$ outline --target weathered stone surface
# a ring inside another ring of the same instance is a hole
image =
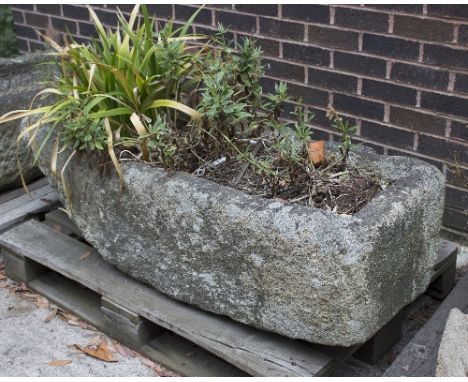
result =
[[[0,59],[0,116],[13,110],[24,109],[29,108],[31,100],[34,96],[41,88],[40,82],[45,78],[46,72],[44,65],[37,65],[45,59],[40,54],[31,54],[9,59]],[[14,121],[3,124],[0,124],[0,192],[7,189],[21,185],[17,163],[17,149],[16,140],[19,133],[19,121]],[[33,163],[33,157],[31,151],[26,149],[26,142],[21,142],[18,148],[18,155],[26,182],[32,181],[40,175],[40,171]]]
[[[468,315],[463,314],[459,309],[455,308],[450,311],[442,338],[439,350],[437,362],[436,377],[464,377],[468,376]]]
[[[238,321],[290,337],[323,344],[348,346],[366,341],[404,306],[413,300],[427,288],[437,251],[444,196],[442,175],[435,167],[419,160],[405,157],[382,157],[363,147],[353,154],[352,160],[359,168],[371,169],[395,181],[353,217],[343,217],[327,211],[247,195],[239,191],[184,173],[169,174],[161,169],[139,162],[122,163],[126,187],[125,192],[120,192],[118,179],[111,165],[104,173],[93,164],[97,161],[85,155],[74,157],[66,171],[65,181],[72,193],[71,217],[89,242],[99,250],[105,260],[113,264],[123,272],[175,298],[213,312],[229,316]],[[41,169],[48,174],[49,158],[43,153]],[[60,159],[61,165],[67,159],[66,153]],[[64,200],[62,187],[58,185],[60,196]]]

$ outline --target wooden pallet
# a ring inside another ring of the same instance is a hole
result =
[[[33,215],[48,211],[57,206],[59,202],[57,194],[48,183],[47,178],[44,177],[34,182],[28,186],[30,193],[26,193],[24,189],[20,188],[0,194],[0,232],[1,232]]]
[[[205,312],[183,303],[171,299],[121,273],[103,261],[97,252],[84,242],[80,241],[80,233],[62,212],[57,210],[46,214],[44,222],[30,220],[14,227],[0,236],[0,248],[5,259],[6,270],[9,277],[24,282],[31,288],[66,309],[74,313],[106,333],[169,368],[186,376],[319,376],[330,375],[338,365],[356,351],[358,347],[349,348],[329,347],[293,340],[244,325],[225,317]],[[399,315],[378,332],[358,353],[364,359],[373,360],[385,353],[394,343],[401,319]],[[439,259],[433,275],[434,281],[444,276],[448,264],[453,264],[456,259],[456,248],[452,243],[444,242],[439,253]],[[79,258],[89,250],[92,254],[84,260]]]

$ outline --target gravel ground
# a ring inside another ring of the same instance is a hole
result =
[[[3,279],[0,264],[0,377],[104,377],[144,376],[149,377],[171,375],[167,370],[127,348],[120,345],[66,312],[60,312],[48,322],[44,321],[55,314],[55,306],[49,303],[42,297],[21,289],[18,285],[7,279]],[[90,356],[77,349],[74,345],[79,345],[82,349],[91,348],[98,348],[102,340],[108,345],[108,352],[99,354],[110,354],[118,362],[107,362]],[[47,363],[57,362],[58,366],[51,366]]]

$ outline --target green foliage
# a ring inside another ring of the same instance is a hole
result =
[[[314,117],[314,115],[308,111],[304,110],[303,106],[300,105],[295,107],[293,114],[296,118],[296,120],[294,123],[294,128],[295,136],[302,144],[303,150],[306,151],[312,135],[312,131],[310,125],[309,125]]]
[[[225,30],[221,24],[217,33],[212,37],[189,34],[188,31],[199,10],[179,29],[170,20],[160,29],[149,16],[146,7],[136,5],[128,21],[119,13],[119,25],[115,31],[105,29],[94,12],[89,8],[91,18],[99,35],[90,45],[79,44],[69,37],[64,48],[43,36],[57,52],[59,75],[55,85],[42,91],[39,97],[54,96],[49,105],[28,111],[12,112],[0,118],[0,123],[37,113],[42,117],[23,132],[19,138],[29,135],[32,144],[41,125],[48,124],[48,132],[34,154],[37,158],[50,137],[56,136],[51,168],[55,169],[57,157],[66,147],[76,151],[107,152],[122,180],[122,175],[116,153],[130,152],[133,156],[162,165],[166,168],[191,171],[223,156],[248,162],[274,189],[282,182],[292,182],[300,176],[308,176],[313,169],[308,156],[308,148],[312,134],[310,123],[313,117],[298,101],[290,98],[286,83],[277,83],[272,94],[264,94],[260,81],[264,74],[261,49],[250,39],[245,39],[233,47],[224,37]],[[296,102],[295,111],[291,114],[292,121],[284,118],[285,102]],[[346,138],[351,130],[337,118],[336,122]],[[341,145],[346,150],[347,138]]]
[[[177,147],[174,142],[174,138],[173,137],[166,121],[161,115],[157,115],[156,119],[153,123],[149,125],[149,134],[150,138],[149,143],[149,148],[156,152],[157,157],[161,158],[161,163],[166,167],[170,167],[173,161],[173,159],[176,153]]]
[[[265,110],[272,114],[276,117],[280,115],[283,110],[283,106],[284,102],[291,100],[288,95],[288,91],[286,83],[281,82],[279,83],[275,83],[275,93],[266,95],[266,101],[264,105]]]
[[[304,111],[304,107],[298,104],[292,114],[296,121],[290,122],[281,119],[285,102],[292,102],[285,82],[276,83],[273,93],[263,94],[260,80],[264,74],[264,69],[261,63],[262,51],[249,39],[245,39],[237,46],[235,51],[225,45],[207,55],[205,62],[202,96],[198,111],[202,114],[209,134],[219,142],[216,152],[234,156],[243,161],[247,161],[258,172],[276,183],[283,179],[289,179],[289,173],[300,163],[307,164],[307,146],[312,133],[308,125],[314,116]],[[264,154],[260,159],[253,154],[251,145],[247,142],[252,139],[262,141]]]
[[[340,150],[342,157],[342,163],[346,163],[347,159],[349,155],[349,152],[352,147],[352,143],[351,139],[352,135],[356,133],[357,126],[351,126],[348,120],[344,120],[341,116],[338,115],[334,109],[330,109],[327,113],[329,118],[332,122],[332,127],[340,132],[341,138]]]
[[[63,141],[65,145],[81,151],[103,150],[107,140],[107,134],[102,120],[96,119],[91,119],[81,115],[73,119],[68,120],[64,128],[64,137]]]
[[[201,94],[202,98],[198,109],[205,119],[211,123],[215,123],[219,127],[233,126],[247,118],[250,117],[250,113],[246,112],[247,104],[238,100],[238,95],[230,84],[229,77],[233,74],[222,68],[216,73],[210,77],[205,78],[204,83],[204,87]]]
[[[0,5],[0,57],[12,57],[18,54],[18,50],[17,46],[16,35],[13,29],[13,19],[11,14],[11,10],[9,5]]]
[[[195,14],[185,26],[176,29],[170,21],[160,31],[148,15],[146,7],[142,5],[143,23],[137,24],[139,6],[135,6],[128,22],[119,12],[119,26],[116,31],[105,30],[95,13],[89,8],[91,17],[98,32],[98,38],[89,45],[77,44],[71,37],[64,48],[45,36],[42,37],[55,49],[60,73],[56,86],[41,91],[40,96],[54,95],[54,100],[47,106],[24,112],[11,113],[0,120],[2,122],[34,114],[40,114],[41,118],[22,133],[19,139],[30,133],[32,143],[40,126],[47,123],[51,128],[35,153],[37,157],[54,131],[59,138],[58,153],[69,147],[78,150],[100,150],[107,148],[117,170],[119,165],[113,151],[115,147],[140,147],[144,160],[150,160],[148,142],[155,136],[148,133],[149,126],[153,126],[158,117],[168,121],[183,121],[187,124],[193,119],[200,119],[200,114],[180,101],[191,89],[206,47],[188,49],[187,41],[201,38],[187,33]]]
[[[201,101],[198,109],[204,116],[211,128],[216,127],[220,133],[235,134],[232,126],[240,125],[245,126],[251,124],[256,118],[258,110],[261,106],[262,89],[259,82],[264,72],[261,63],[261,51],[250,39],[244,39],[243,43],[238,45],[236,51],[229,47],[222,37],[223,27],[216,40],[217,48],[212,50],[206,57],[203,68],[201,72],[203,76],[200,80],[203,85],[201,92]]]
[[[145,136],[151,123],[159,115],[169,119],[176,118],[177,110],[182,112],[178,117],[187,120],[198,117],[198,113],[179,101],[190,87],[204,48],[193,51],[187,51],[187,40],[194,37],[186,33],[189,24],[184,28],[174,29],[172,22],[168,22],[158,33],[154,22],[150,20],[143,6],[144,23],[134,28],[137,11],[133,12],[129,22],[119,15],[120,27],[115,32],[105,31],[96,16],[90,11],[99,33],[99,39],[88,46],[73,43],[69,44],[66,51],[59,49],[62,73],[58,87],[67,100],[71,100],[79,108],[67,118],[73,120],[85,118],[93,121],[92,126],[102,126],[103,119],[108,118],[113,134],[118,132],[115,143],[117,145],[141,140],[142,145],[146,144],[145,139],[140,137]],[[54,114],[60,115],[60,110]]]

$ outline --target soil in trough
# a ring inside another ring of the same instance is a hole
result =
[[[386,185],[374,175],[362,172],[350,165],[344,165],[324,174],[319,167],[313,175],[301,175],[293,182],[280,182],[275,189],[259,174],[249,166],[240,180],[235,185],[234,181],[242,170],[243,163],[237,160],[229,161],[211,171],[206,171],[204,177],[220,184],[236,188],[248,194],[269,198],[279,199],[287,203],[298,203],[308,206],[330,210],[340,214],[354,214],[361,209]]]
[[[246,162],[235,158],[228,158],[224,157],[224,161],[219,161],[219,157],[210,156],[209,160],[205,159],[205,166],[200,166],[200,161],[193,158],[187,158],[175,167],[176,171],[181,171],[210,180],[219,184],[237,189],[248,194],[270,199],[276,199],[286,203],[297,203],[307,206],[329,210],[341,215],[351,215],[359,211],[374,197],[391,182],[380,178],[375,174],[362,171],[349,163],[343,164],[332,156],[328,158],[318,167],[309,174],[299,170],[294,179],[289,181],[284,180],[274,183],[266,176],[261,174],[250,166],[246,166]],[[138,160],[138,153],[127,155],[123,153],[119,156],[124,160]],[[209,164],[221,162],[214,167]],[[150,164],[160,167],[156,162]],[[113,166],[106,160],[107,166]],[[175,170],[170,169],[168,173]]]

